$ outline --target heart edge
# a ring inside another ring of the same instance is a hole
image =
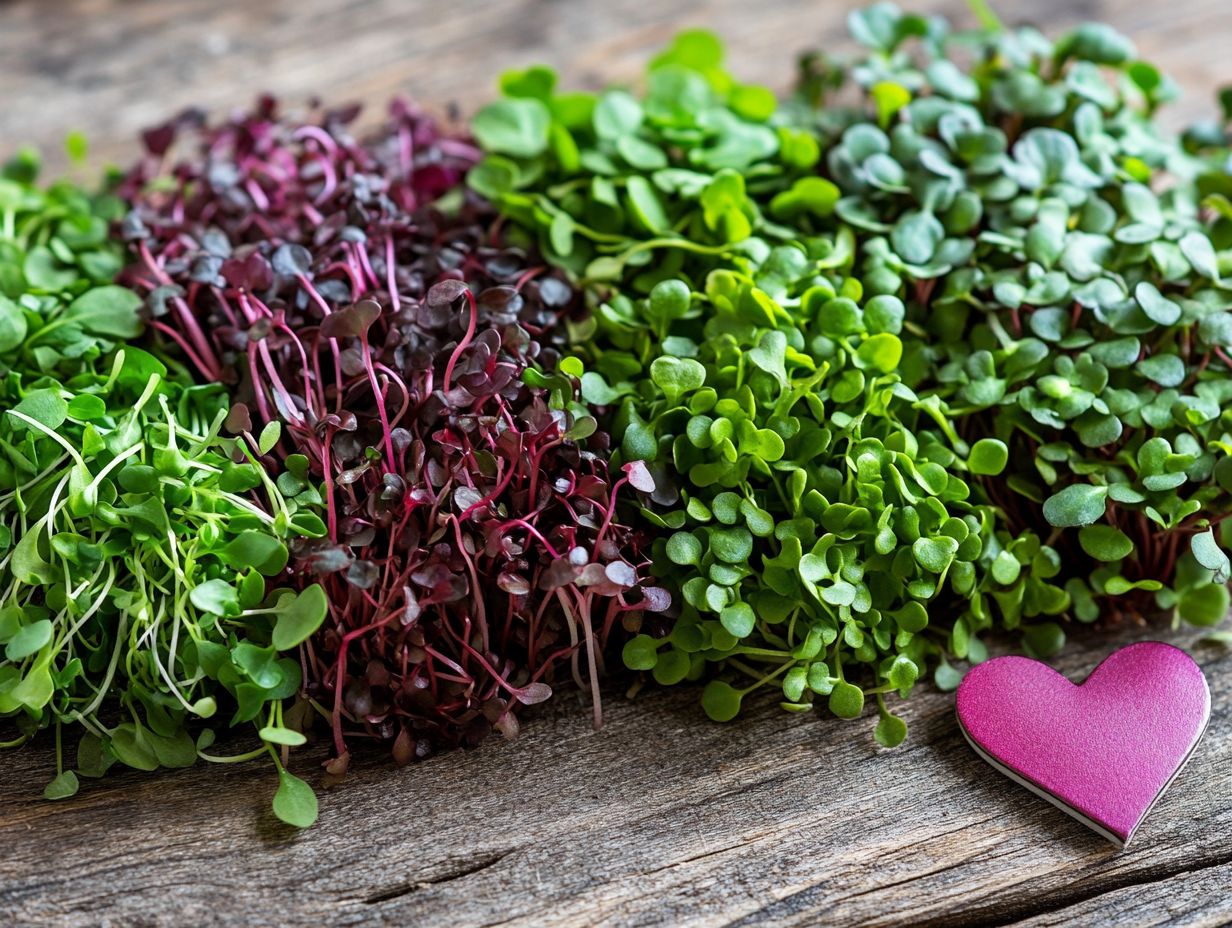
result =
[[[1208,730],[1211,711],[1211,702],[1207,685],[1208,696],[1203,720],[1186,754],[1169,778],[1160,788],[1127,835],[1122,838],[1039,784],[1000,761],[982,747],[968,731],[957,711],[955,715],[961,733],[977,756],[996,770],[1108,840],[1120,851],[1125,850],[1151,812],[1189,763]],[[1206,684],[1204,673],[1202,681]]]

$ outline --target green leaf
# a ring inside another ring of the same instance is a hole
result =
[[[1213,280],[1220,280],[1216,253],[1210,239],[1203,233],[1194,231],[1184,235],[1178,243],[1183,255],[1193,268],[1200,276]]]
[[[119,761],[133,768],[148,771],[156,770],[159,765],[157,758],[143,728],[130,723],[123,723],[111,732],[110,749]]]
[[[1082,528],[1079,533],[1079,541],[1084,551],[1097,560],[1108,562],[1118,561],[1130,555],[1134,549],[1133,541],[1120,529],[1105,525],[1089,525]]]
[[[1060,39],[1056,45],[1056,55],[1061,59],[1070,56],[1100,64],[1120,65],[1136,55],[1136,49],[1131,41],[1106,24],[1094,22],[1088,22],[1080,25]]]
[[[328,610],[328,602],[324,591],[320,584],[314,583],[300,592],[288,603],[284,601],[278,612],[272,636],[272,644],[278,651],[286,651],[298,646],[315,632],[323,622]]]
[[[667,542],[666,552],[668,557],[673,563],[684,566],[699,564],[703,549],[701,542],[689,532],[677,532],[670,537]]]
[[[1174,302],[1163,297],[1158,289],[1151,283],[1144,281],[1137,285],[1134,292],[1136,300],[1143,311],[1150,319],[1160,325],[1167,326],[1173,325],[1180,319],[1182,312],[1181,307]]]
[[[531,158],[542,154],[547,148],[551,117],[546,107],[540,100],[529,98],[514,98],[500,100],[484,106],[474,117],[471,127],[476,139],[486,151],[522,158]]]
[[[496,200],[515,189],[519,175],[516,163],[500,155],[490,155],[484,158],[467,173],[467,182],[470,187],[488,200]]]
[[[883,373],[890,373],[898,367],[903,354],[903,345],[898,336],[884,332],[868,336],[859,346],[856,353],[859,360],[866,367],[871,367]]]
[[[47,800],[55,800],[67,798],[76,794],[79,788],[79,782],[75,773],[69,769],[60,773],[44,788],[43,795]]]
[[[22,265],[22,272],[29,287],[38,291],[53,293],[68,289],[77,280],[77,273],[74,269],[65,267],[61,264],[48,246],[39,244],[30,248]]]
[[[308,784],[280,767],[279,772],[279,785],[272,802],[272,809],[279,820],[298,828],[307,828],[316,821],[318,813],[318,803],[316,795]]]
[[[238,614],[240,610],[236,588],[232,584],[220,579],[212,579],[197,585],[190,591],[190,601],[199,610],[220,616],[233,616]]]
[[[1028,653],[1032,656],[1038,658],[1045,658],[1053,656],[1061,650],[1065,643],[1066,638],[1063,630],[1056,622],[1047,622],[1027,627],[1024,631],[1024,644]]]
[[[49,582],[52,575],[52,566],[41,555],[38,544],[40,534],[37,528],[33,528],[20,538],[13,550],[10,565],[13,576],[21,582],[32,585],[42,585]]]
[[[912,546],[912,551],[917,562],[927,570],[936,574],[940,574],[950,566],[959,548],[959,542],[953,538],[946,536],[918,538]]]
[[[1172,387],[1179,386],[1184,380],[1186,376],[1185,364],[1179,356],[1168,354],[1163,354],[1143,359],[1138,364],[1138,371],[1153,382],[1165,387]]]
[[[28,329],[24,314],[18,305],[0,293],[0,354],[6,353],[21,346],[25,341]]]
[[[91,421],[101,419],[107,414],[107,405],[100,397],[90,394],[79,394],[67,402],[67,416],[78,421]]]
[[[938,689],[944,692],[950,692],[956,689],[961,682],[963,674],[943,659],[934,672],[934,682]]]
[[[1232,604],[1227,586],[1223,583],[1212,583],[1181,591],[1176,608],[1178,615],[1185,621],[1197,626],[1208,627],[1220,623],[1227,615]]]
[[[756,626],[756,617],[752,609],[747,603],[737,602],[723,608],[720,615],[720,621],[724,628],[735,637],[741,639],[748,637]]]
[[[53,389],[38,389],[28,393],[13,407],[14,411],[43,425],[53,431],[58,430],[68,417],[68,403]],[[17,416],[8,420],[15,429],[25,429],[29,425]]]
[[[5,648],[5,656],[7,660],[17,662],[38,652],[52,640],[53,626],[49,619],[41,619],[21,628],[8,642]]]
[[[197,756],[195,742],[186,730],[181,729],[169,736],[158,735],[153,732],[146,732],[146,738],[160,765],[169,768],[182,768],[190,766],[196,762]]]
[[[905,654],[899,654],[895,658],[886,676],[888,682],[895,687],[903,698],[907,696],[914,684],[918,678],[920,669],[918,665]]]
[[[1049,524],[1058,527],[1074,527],[1092,524],[1104,514],[1108,488],[1086,484],[1074,484],[1051,496],[1044,502],[1043,513]]]
[[[274,726],[265,726],[258,731],[260,739],[268,743],[294,747],[304,745],[307,740],[302,733],[286,728]]]
[[[869,92],[873,99],[879,123],[883,127],[888,126],[893,116],[911,101],[911,94],[909,90],[896,82],[888,81],[881,81],[873,85]]]
[[[701,72],[707,71],[720,67],[723,57],[723,45],[719,38],[711,32],[703,29],[685,29],[675,35],[670,46],[653,59],[650,66],[653,71],[671,64],[680,65]]]
[[[792,220],[804,215],[811,215],[821,218],[829,217],[841,196],[841,191],[832,181],[818,177],[805,177],[794,181],[790,189],[776,194],[770,202],[770,209],[776,218],[783,220]]]
[[[984,438],[979,440],[972,446],[968,459],[968,465],[973,474],[993,476],[1000,474],[1004,469],[1008,461],[1008,449],[1004,442],[997,439]]]
[[[740,564],[746,562],[752,553],[753,537],[746,527],[739,526],[725,529],[713,528],[709,530],[710,551],[721,560],[731,564]]]
[[[709,718],[717,722],[726,722],[731,720],[739,714],[743,693],[733,688],[730,684],[720,680],[712,680],[706,686],[702,695],[702,706]]]
[[[247,530],[240,533],[230,540],[220,553],[224,562],[236,571],[241,571],[251,567],[266,576],[273,576],[284,569],[288,560],[288,553],[286,545],[276,537],[263,531]]]
[[[499,81],[501,92],[508,96],[533,98],[548,101],[556,84],[556,74],[551,69],[541,66],[534,66],[520,71],[509,71],[502,74]]]
[[[692,294],[687,284],[678,279],[669,279],[658,282],[652,289],[647,300],[647,314],[661,323],[669,323],[674,320],[684,318],[689,312]]]
[[[261,455],[268,455],[278,442],[281,436],[281,424],[275,420],[267,423],[261,431],[258,441],[258,450]]]
[[[888,713],[882,713],[874,733],[874,737],[878,744],[885,748],[893,748],[898,746],[905,740],[907,733],[907,724],[900,718]]]
[[[84,133],[74,130],[66,134],[65,141],[65,153],[72,162],[79,164],[86,160],[88,153],[88,141]]]
[[[689,654],[681,650],[669,649],[660,655],[658,660],[653,669],[652,676],[657,683],[667,686],[676,684],[684,680],[688,675],[692,666]]]
[[[261,647],[249,640],[241,640],[231,648],[230,654],[232,662],[251,682],[260,692],[254,693],[249,689],[247,694],[249,698],[256,696],[255,704],[251,704],[246,707],[255,711],[249,716],[245,710],[245,693],[237,687],[237,699],[241,705],[241,713],[237,719],[242,721],[255,716],[255,712],[260,710],[265,699],[272,698],[272,691],[280,692],[287,688],[288,671],[292,671],[292,681],[299,678],[299,667],[294,661],[286,662],[280,660],[274,646]],[[294,689],[293,685],[286,694],[290,696]]]
[[[626,190],[633,213],[647,230],[654,232],[663,232],[670,228],[670,222],[657,193],[649,181],[642,177],[634,175],[626,179]]]
[[[549,238],[553,251],[562,257],[566,257],[572,254],[574,246],[573,240],[576,228],[574,220],[566,213],[561,212],[553,216],[549,228]]]
[[[643,112],[641,104],[630,94],[621,90],[610,90],[602,94],[595,105],[592,118],[596,135],[601,139],[616,141],[622,137],[636,132],[643,122]]]
[[[929,212],[908,212],[899,219],[891,231],[891,243],[895,252],[904,262],[914,265],[924,265],[931,261],[936,250],[945,236],[944,228],[939,220]]]
[[[863,710],[864,694],[859,687],[844,681],[836,683],[828,698],[828,707],[832,714],[841,719],[850,720],[859,717]]]
[[[1204,532],[1193,534],[1190,543],[1192,552],[1196,560],[1204,567],[1214,572],[1213,580],[1217,583],[1226,583],[1232,571],[1232,566],[1226,553],[1219,546],[1211,529]]]
[[[700,388],[705,384],[706,370],[702,364],[692,359],[684,358],[659,357],[652,362],[650,372],[652,381],[662,390],[669,403],[675,404],[684,394]]]
[[[136,338],[143,331],[139,313],[142,302],[141,297],[133,291],[123,287],[109,285],[94,288],[77,297],[66,309],[62,318],[77,324],[88,332],[123,339]]]
[[[646,634],[640,634],[627,641],[622,650],[622,658],[625,666],[632,670],[639,671],[653,670],[658,661],[658,642]]]
[[[82,775],[90,777],[101,777],[116,762],[116,758],[108,749],[103,740],[90,732],[85,732],[79,741],[76,760],[77,772]]]

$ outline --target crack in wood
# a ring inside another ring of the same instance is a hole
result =
[[[770,917],[795,915],[816,904],[819,896],[824,896],[832,887],[832,880],[822,880],[810,884],[755,910],[723,924],[720,928],[751,928]],[[965,859],[891,883],[869,888],[843,897],[841,901],[854,900],[877,892],[897,890],[914,882],[973,863],[970,859]],[[973,828],[978,828],[1002,816],[998,813],[973,823],[967,822],[957,828],[931,835],[931,839],[943,839],[951,835]]]
[[[1069,893],[1061,891],[1050,894],[1042,904],[1036,899],[1027,899],[1016,905],[991,906],[965,913],[950,912],[933,919],[926,919],[915,924],[917,928],[1006,928],[1035,917],[1058,913],[1124,889],[1139,889],[1182,876],[1232,864],[1232,855],[1223,855],[1217,859],[1194,866],[1161,866],[1146,873],[1128,873],[1119,879],[1114,877],[1096,887]]]
[[[376,892],[363,898],[362,902],[366,905],[374,905],[407,896],[428,888],[456,881],[483,871],[497,864],[511,854],[512,849],[491,854],[483,855],[468,862],[459,862],[459,865],[438,876],[430,878],[403,882]]]
[[[765,837],[767,833],[762,833],[719,848],[695,854],[642,872],[641,876],[649,876],[684,866],[735,850],[745,848],[761,838]]]

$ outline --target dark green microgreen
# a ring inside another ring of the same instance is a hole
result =
[[[1006,29],[984,10],[980,32],[954,32],[942,18],[921,19],[883,2],[851,16],[852,33],[871,51],[842,69],[824,71],[822,56],[808,57],[798,102],[811,108],[825,157],[822,175],[840,190],[835,214],[857,231],[858,264],[865,287],[903,301],[906,329],[918,340],[905,349],[905,384],[930,400],[971,447],[974,499],[996,505],[999,523],[1014,537],[1045,524],[1068,575],[1061,580],[1064,592],[1034,599],[1041,612],[1092,621],[1101,614],[1168,610],[1178,619],[1210,617],[1198,588],[1225,584],[1232,494],[1232,282],[1232,193],[1227,126],[1174,136],[1157,117],[1177,89],[1155,67],[1138,59],[1132,43],[1103,24],[1085,24],[1052,41],[1031,27]],[[993,575],[1008,580],[1026,561],[998,557]],[[831,94],[847,82],[863,97],[854,107]],[[1190,556],[1201,574],[1183,577],[1182,561]]]

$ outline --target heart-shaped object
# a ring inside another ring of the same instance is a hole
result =
[[[1078,686],[1041,662],[1017,656],[999,657],[971,668],[957,692],[957,716],[965,737],[980,756],[1007,776],[1038,793],[1122,848],[1190,757],[1206,729],[1210,711],[1210,693],[1202,670],[1185,652],[1162,642],[1141,642],[1124,647],[1109,656]]]

